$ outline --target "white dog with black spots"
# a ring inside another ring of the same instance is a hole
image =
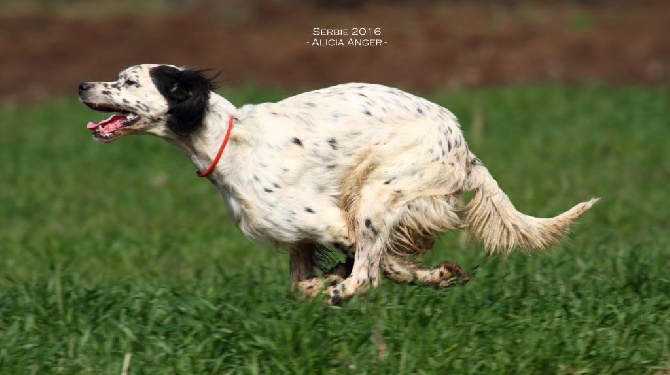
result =
[[[177,146],[192,162],[202,176],[208,178],[221,193],[234,222],[246,237],[289,249],[292,284],[309,297],[324,291],[332,304],[379,284],[381,272],[394,281],[423,283],[443,287],[467,282],[468,276],[457,264],[446,262],[428,269],[412,259],[414,255],[430,250],[437,235],[451,229],[465,229],[484,244],[489,253],[509,253],[513,248],[541,249],[558,241],[576,219],[591,207],[598,199],[586,201],[553,218],[536,218],[519,213],[482,163],[469,149],[456,118],[450,111],[427,100],[397,89],[375,84],[349,83],[300,94],[275,103],[248,105],[238,108],[213,91],[216,85],[202,71],[167,65],[144,64],[124,69],[115,82],[87,82],[79,85],[80,100],[94,110],[115,113],[108,119],[87,124],[97,141],[110,142],[129,134],[153,134]],[[324,266],[325,253],[338,250],[346,254],[346,260],[327,270]],[[474,191],[474,197],[460,208],[457,199],[463,191]]]

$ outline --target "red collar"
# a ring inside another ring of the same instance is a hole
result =
[[[212,161],[209,167],[203,172],[196,172],[198,177],[205,177],[209,175],[217,165],[228,142],[233,125],[234,118],[232,114],[229,119],[229,122],[227,130],[221,145],[216,155]]]

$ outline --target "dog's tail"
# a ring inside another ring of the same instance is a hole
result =
[[[475,194],[471,201],[464,207],[461,216],[470,233],[483,243],[489,254],[501,253],[505,256],[510,253],[512,249],[519,247],[525,250],[536,249],[542,249],[559,241],[562,236],[566,234],[573,222],[599,200],[594,198],[576,205],[569,210],[552,218],[538,218],[526,215],[516,210],[513,204],[479,160],[472,156],[472,166],[466,186],[466,190],[474,190]]]

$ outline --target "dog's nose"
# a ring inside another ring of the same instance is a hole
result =
[[[81,93],[90,89],[91,87],[92,86],[88,83],[80,83],[79,86],[79,93]]]

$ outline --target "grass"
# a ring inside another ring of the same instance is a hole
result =
[[[194,168],[171,146],[150,137],[131,137],[107,146],[92,142],[84,124],[100,116],[67,98],[27,108],[0,108],[0,366],[3,373],[39,374],[46,373],[83,374],[122,373],[125,358],[131,374],[214,373],[267,374],[448,374],[613,374],[663,374],[670,370],[670,209],[667,196],[670,177],[670,89],[591,86],[517,87],[430,94],[430,98],[452,109],[460,118],[471,147],[522,211],[538,216],[552,215],[594,195],[603,200],[580,221],[567,243],[531,257],[518,251],[504,261],[483,256],[479,245],[463,242],[459,232],[445,235],[425,261],[453,260],[476,274],[467,286],[443,291],[383,282],[379,289],[337,307],[325,307],[321,300],[302,302],[290,297],[286,254],[246,241],[234,228],[214,187],[194,176]],[[223,93],[236,104],[282,98],[283,94],[249,86]]]

